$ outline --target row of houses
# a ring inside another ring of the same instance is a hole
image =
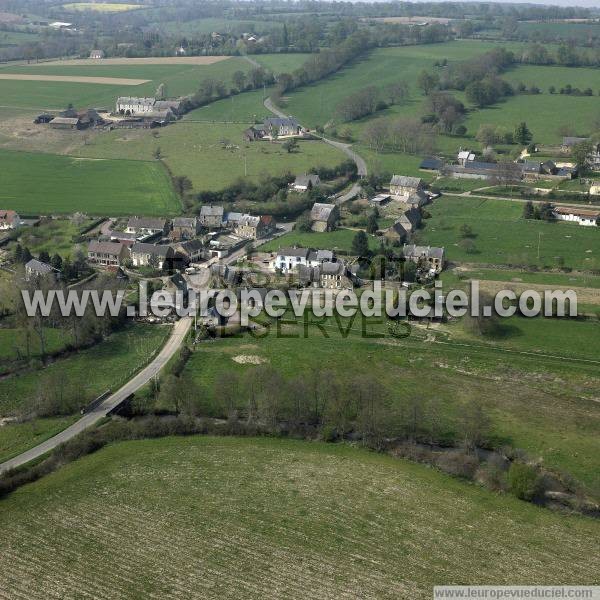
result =
[[[224,208],[219,205],[202,205],[198,219],[200,226],[204,227],[210,230],[221,229],[229,229],[236,235],[245,239],[260,239],[273,234],[276,229],[276,223],[274,219],[271,215],[267,215],[255,216],[243,213],[235,212],[231,212],[225,213]]]

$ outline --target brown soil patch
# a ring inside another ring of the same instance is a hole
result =
[[[4,73],[0,75],[0,80],[17,80],[34,81],[57,82],[82,83],[117,85],[132,85],[130,86],[140,85],[148,82],[151,80],[141,79],[106,77],[65,76],[45,75],[38,75],[16,74]]]
[[[102,65],[150,65],[154,64],[161,65],[209,65],[229,59],[229,56],[193,56],[189,57],[155,57],[133,58],[117,58],[95,59],[80,59],[44,62],[32,64],[37,67],[44,66],[79,66]]]

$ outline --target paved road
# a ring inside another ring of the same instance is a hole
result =
[[[0,473],[25,464],[43,455],[82,432],[105,416],[131,394],[137,391],[161,371],[166,364],[178,350],[190,328],[192,321],[190,317],[185,317],[176,323],[167,342],[155,359],[115,393],[110,396],[95,409],[84,416],[72,425],[58,434],[39,445],[10,460],[0,464]]]
[[[320,137],[324,142],[334,147],[347,155],[357,166],[357,172],[360,177],[366,176],[368,172],[365,160],[353,150],[351,144],[335,141],[313,133],[316,137]],[[341,204],[356,197],[360,192],[360,186],[357,182],[351,189],[337,198],[335,204]],[[265,108],[280,118],[287,118],[288,116],[273,104],[269,96],[264,101]]]

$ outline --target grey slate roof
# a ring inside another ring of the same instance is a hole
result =
[[[157,245],[145,243],[134,243],[131,249],[132,254],[147,254],[162,257],[166,257],[172,249],[169,245]]]
[[[135,217],[131,217],[128,222],[128,227],[134,229],[152,229],[163,230],[166,226],[167,222],[166,219],[162,219],[142,217],[143,218]]]
[[[389,185],[403,186],[406,187],[418,187],[422,182],[421,178],[406,176],[397,175],[393,175]]]
[[[293,117],[279,118],[281,117],[270,117],[265,119],[264,123],[265,127],[273,126],[274,127],[288,126],[295,127],[300,127],[299,122]]]
[[[192,228],[196,227],[197,219],[194,217],[177,217],[172,220],[172,224],[174,228],[177,227]]]
[[[418,257],[443,259],[444,253],[444,248],[427,246],[408,245],[404,244],[403,249],[404,255],[407,257]]]
[[[586,141],[590,138],[576,137],[572,137],[566,136],[568,137],[563,137],[562,145],[565,146],[570,147],[582,142]]]
[[[216,216],[223,217],[223,207],[214,205],[202,205],[200,214],[203,216]]]
[[[88,252],[103,253],[117,256],[121,253],[123,246],[121,243],[108,241],[102,242],[94,240],[89,242],[88,248]]]
[[[311,249],[305,248],[300,248],[286,247],[280,249],[277,253],[278,256],[283,256],[302,257],[307,258]]]
[[[333,204],[315,203],[311,210],[311,219],[314,221],[328,221],[332,213],[337,206]]]
[[[294,186],[299,186],[308,187],[309,182],[312,186],[316,186],[320,184],[320,177],[315,174],[302,174],[297,176],[294,182]]]
[[[32,271],[41,275],[46,275],[56,270],[48,264],[40,261],[36,259],[32,258],[31,260],[26,263],[25,267],[28,271]]]

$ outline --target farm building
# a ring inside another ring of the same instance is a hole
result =
[[[151,97],[145,97],[141,98],[135,97],[119,97],[116,102],[116,113],[123,115],[139,116],[171,120],[175,118],[180,112],[182,104],[181,100],[157,100]]]
[[[293,191],[300,192],[304,192],[311,189],[316,186],[320,185],[321,181],[319,176],[315,174],[303,174],[297,176],[294,182],[290,186]]]
[[[91,240],[88,246],[88,261],[103,266],[120,266],[130,255],[129,248],[124,244],[119,242],[101,241]]]
[[[159,269],[168,268],[174,257],[174,251],[171,246],[150,244],[146,243],[135,243],[131,248],[131,258],[134,266],[138,267],[145,266],[151,266]]]
[[[390,194],[397,196],[409,196],[418,192],[419,191],[424,189],[424,183],[422,178],[394,175],[390,182]]]
[[[405,258],[415,263],[423,268],[427,268],[431,274],[436,274],[442,271],[444,263],[444,248],[427,246],[407,245],[403,245],[403,253]]]
[[[421,224],[421,211],[416,207],[413,206],[405,211],[390,227],[383,231],[384,237],[392,242],[398,242],[406,240],[409,235]]]
[[[78,130],[85,129],[89,123],[84,122],[80,117],[76,116],[77,117],[56,117],[50,121],[49,126],[54,129],[73,130]]]
[[[265,131],[262,125],[253,125],[245,130],[243,133],[243,139],[248,142],[255,141],[263,139],[265,135]]]
[[[310,217],[312,230],[318,232],[324,232],[332,230],[339,220],[339,210],[335,204],[316,203],[312,206]]]
[[[91,50],[89,58],[95,60],[99,59],[103,59],[105,58],[105,54],[103,50],[96,49],[92,50]]]
[[[458,152],[457,159],[459,165],[464,166],[469,162],[476,160],[476,155],[469,150],[462,150]]]
[[[223,226],[223,218],[224,212],[222,206],[207,205],[202,205],[199,218],[201,226],[211,229],[220,228]]]
[[[423,159],[419,166],[419,169],[425,171],[441,171],[444,166],[444,162],[437,158],[432,157],[428,157]]]
[[[227,256],[245,244],[248,240],[235,235],[222,232],[214,234],[213,238],[208,243],[210,258],[216,258],[220,259]]]
[[[553,209],[553,213],[556,219],[564,221],[575,222],[582,226],[597,226],[600,222],[600,210],[582,209],[558,206]]]
[[[18,214],[13,210],[0,210],[0,230],[5,230],[14,229],[20,225],[21,220]]]
[[[39,115],[34,119],[34,124],[47,124],[51,122],[55,117],[55,115],[48,113],[43,113]]]
[[[389,201],[391,197],[390,194],[388,194],[383,193],[377,195],[369,200],[370,203],[376,206],[381,206],[385,204]]]

